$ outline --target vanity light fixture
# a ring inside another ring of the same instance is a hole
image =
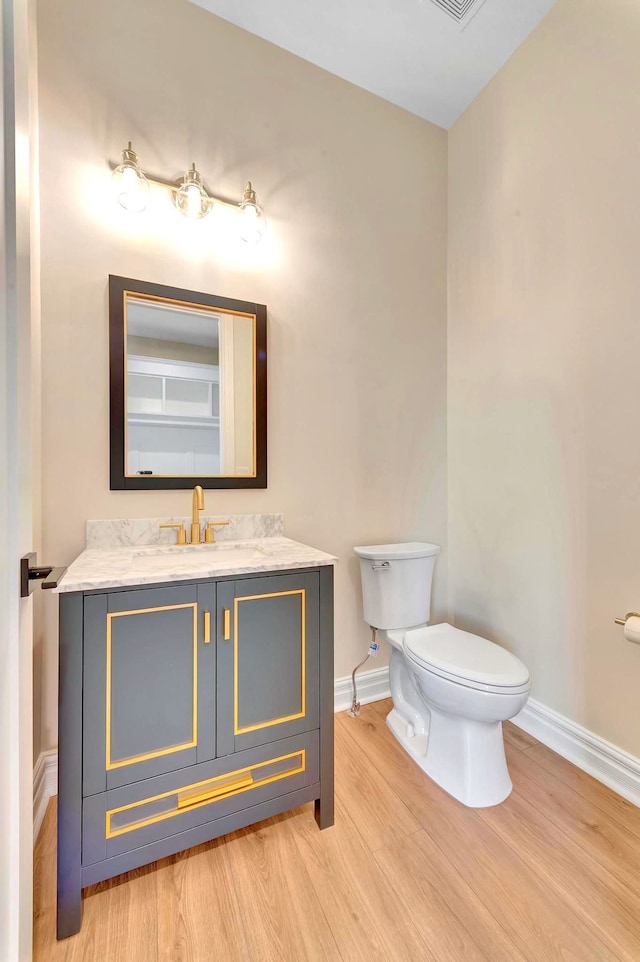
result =
[[[190,219],[198,219],[207,215],[212,207],[212,202],[204,187],[201,174],[197,170],[194,162],[191,168],[187,171],[180,186],[174,193],[174,202],[176,206],[184,216]]]
[[[143,171],[130,141],[123,153],[121,165],[110,164],[113,170],[112,180],[116,197],[121,206],[130,211],[141,212],[145,210],[148,200],[150,183],[170,191],[176,208],[187,218],[194,220],[203,218],[217,205],[232,208],[238,212],[241,221],[240,236],[246,243],[255,244],[262,239],[267,224],[263,209],[258,205],[255,191],[250,180],[246,185],[240,202],[234,202],[209,194],[205,188],[202,176],[193,164],[179,183],[148,176]]]
[[[141,168],[137,154],[132,148],[132,144],[130,141],[127,148],[122,151],[122,163],[113,170],[112,180],[115,196],[122,207],[130,211],[141,212],[146,208],[149,194],[149,184],[147,178]]]

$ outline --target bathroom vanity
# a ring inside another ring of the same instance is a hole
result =
[[[313,800],[319,828],[333,825],[333,557],[275,534],[206,545],[135,544],[135,526],[122,527],[113,547],[113,521],[111,534],[93,535],[94,543],[72,564],[58,588],[60,611],[58,857],[58,939],[74,934],[81,926],[82,888]],[[156,532],[158,523],[149,520],[138,531]]]

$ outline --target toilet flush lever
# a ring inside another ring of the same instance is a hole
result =
[[[386,561],[379,564],[372,564],[372,570],[390,570],[390,562]]]

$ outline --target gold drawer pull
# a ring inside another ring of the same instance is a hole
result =
[[[209,611],[204,611],[204,643],[208,645],[211,641],[211,617]]]
[[[232,794],[240,789],[247,787],[253,784],[253,776],[248,772],[247,774],[238,779],[230,779],[225,782],[219,783],[215,787],[194,792],[189,792],[178,795],[178,809],[182,809],[209,800]]]
[[[223,611],[223,636],[224,640],[229,640],[231,635],[230,624],[230,609],[226,608]]]

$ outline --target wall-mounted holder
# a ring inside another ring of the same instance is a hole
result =
[[[36,552],[31,552],[20,558],[20,596],[26,599],[33,591],[37,581],[41,581],[42,589],[49,589],[56,588],[66,571],[66,567],[37,566],[37,556]]]
[[[640,613],[634,611],[627,613],[624,619],[618,618],[614,619],[615,624],[623,627],[625,640],[634,644],[640,645]]]
[[[624,627],[629,619],[633,617],[640,617],[640,613],[636,612],[630,612],[626,614],[625,619],[619,618],[615,618],[614,621],[615,624]]]

